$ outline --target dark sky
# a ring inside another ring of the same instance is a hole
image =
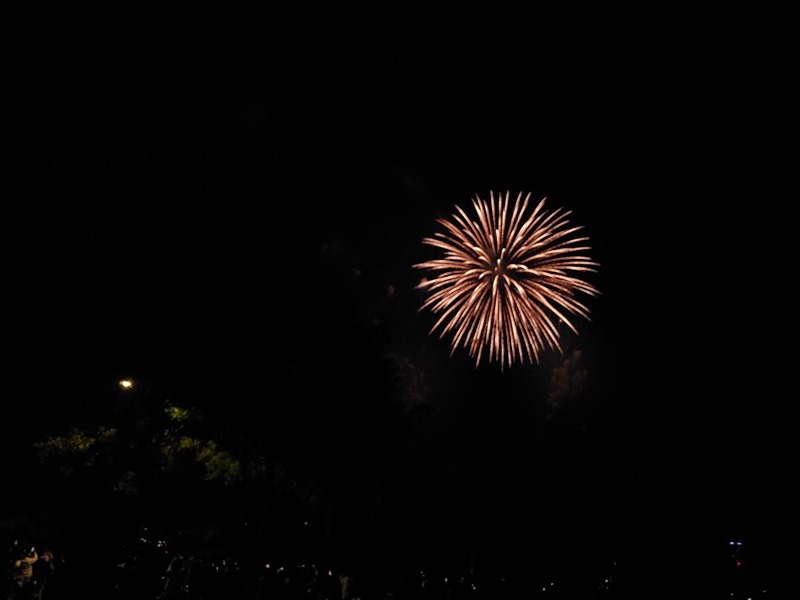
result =
[[[522,484],[507,493],[517,503],[533,502],[567,520],[617,519],[633,532],[637,519],[767,538],[781,522],[772,510],[785,457],[776,424],[783,420],[776,383],[770,383],[772,317],[762,289],[781,286],[764,269],[780,202],[768,198],[776,167],[769,146],[782,84],[764,22],[704,2],[685,7],[659,2],[650,8],[604,7],[585,13],[563,9],[437,15],[405,9],[291,14],[107,14],[20,18],[8,62],[13,80],[6,93],[18,101],[6,120],[21,137],[13,149],[3,211],[5,314],[3,344],[11,401],[58,402],[65,425],[70,413],[58,396],[129,371],[186,386],[207,405],[234,389],[240,410],[269,411],[269,404],[325,393],[327,403],[349,393],[365,395],[378,377],[365,372],[372,351],[387,354],[404,367],[404,401],[432,405],[441,417],[426,435],[444,436],[465,453],[441,451],[442,472],[461,482],[458,461],[487,459],[500,480],[506,464],[529,466],[550,492]],[[593,316],[567,344],[588,374],[582,394],[549,403],[545,398],[555,357],[501,374],[457,354],[450,360],[448,342],[426,334],[433,320],[417,310],[422,300],[412,264],[430,255],[420,242],[455,205],[508,189],[569,208],[591,238],[601,296],[587,301]],[[515,463],[515,452],[536,457]]]

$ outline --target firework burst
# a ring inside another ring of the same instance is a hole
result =
[[[443,250],[443,257],[412,265],[428,272],[432,278],[424,278],[417,287],[430,293],[419,310],[429,309],[440,316],[430,333],[440,330],[440,337],[452,334],[452,355],[460,345],[475,359],[477,368],[485,354],[489,362],[500,362],[501,370],[517,362],[537,363],[544,349],[562,350],[560,324],[564,324],[577,334],[577,330],[570,319],[574,314],[589,320],[589,309],[576,297],[580,294],[599,295],[597,288],[580,277],[596,272],[599,265],[585,254],[590,250],[587,237],[575,236],[583,227],[570,225],[568,218],[572,212],[561,208],[551,211],[545,209],[545,197],[529,212],[530,192],[523,200],[521,192],[509,211],[509,193],[495,195],[491,191],[488,203],[476,195],[472,201],[476,219],[457,206],[451,219],[436,219],[445,230],[423,240],[423,244]]]

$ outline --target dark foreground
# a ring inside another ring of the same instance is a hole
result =
[[[474,559],[459,567],[442,568],[449,562],[444,556],[438,565],[382,564],[365,557],[360,563],[276,561],[256,550],[236,557],[213,552],[190,553],[179,550],[178,545],[143,531],[124,548],[114,549],[97,546],[92,553],[84,549],[75,553],[57,548],[28,546],[18,539],[10,543],[2,600],[44,600],[110,598],[130,600],[165,600],[169,598],[188,600],[357,600],[436,600],[522,598],[604,598],[608,599],[697,597],[707,599],[784,598],[774,585],[773,572],[764,562],[770,557],[740,541],[729,540],[718,556],[698,556],[689,548],[666,555],[654,547],[614,559],[597,557],[595,565],[582,564],[579,552],[573,558],[560,554],[558,562],[544,554],[525,563],[500,565],[479,569]],[[21,557],[35,558],[27,580],[22,574]],[[42,558],[51,552],[52,562]]]

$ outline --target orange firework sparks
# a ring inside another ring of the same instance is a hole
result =
[[[488,202],[476,195],[472,202],[477,218],[473,220],[460,206],[450,220],[442,218],[437,220],[446,230],[422,242],[444,251],[444,257],[413,265],[429,272],[434,278],[424,280],[416,287],[431,293],[420,310],[428,308],[440,316],[430,332],[441,329],[441,337],[452,333],[452,355],[458,346],[466,348],[479,367],[484,352],[488,352],[488,362],[499,361],[502,369],[518,361],[538,362],[541,352],[547,348],[561,350],[559,324],[563,323],[577,333],[569,317],[576,314],[589,320],[589,309],[575,297],[579,292],[592,296],[600,294],[597,288],[577,275],[596,272],[599,265],[586,255],[588,238],[574,235],[584,228],[568,224],[571,211],[560,208],[551,212],[544,208],[546,197],[528,214],[530,192],[523,200],[520,192],[509,213],[509,193],[495,197],[492,191]]]

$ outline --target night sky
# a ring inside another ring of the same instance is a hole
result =
[[[226,429],[228,417],[262,429],[280,456],[300,462],[330,450],[321,479],[352,470],[373,473],[406,512],[397,519],[426,523],[430,548],[467,546],[488,555],[500,548],[524,551],[546,540],[552,550],[530,552],[557,565],[563,556],[627,556],[646,572],[680,571],[683,552],[697,571],[730,539],[744,539],[770,557],[783,522],[788,456],[776,329],[794,313],[772,262],[772,228],[786,221],[774,187],[779,163],[769,139],[781,125],[774,111],[784,85],[762,22],[704,2],[687,9],[659,2],[662,8],[606,7],[581,12],[562,9],[436,15],[403,8],[364,12],[349,8],[279,14],[65,14],[47,19],[20,18],[7,59],[6,94],[16,100],[6,119],[15,134],[3,207],[5,401],[1,428],[6,454],[23,453],[34,440],[93,422],[118,377],[133,376],[169,391],[171,399],[204,408]],[[436,219],[490,192],[521,192],[568,209],[589,238],[600,271],[590,278],[602,295],[585,299],[593,319],[576,321],[580,335],[564,335],[565,355],[546,353],[540,365],[480,365],[433,334],[414,264],[433,256],[420,240],[436,231]],[[4,518],[20,507],[8,493]],[[27,497],[26,483],[10,488]],[[388,414],[402,416],[402,432]],[[438,525],[446,542],[429,532]]]

